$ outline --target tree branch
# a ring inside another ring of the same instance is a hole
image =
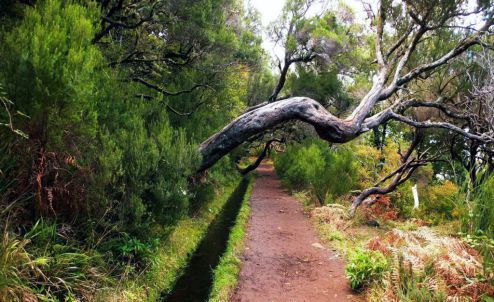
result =
[[[221,130],[202,143],[199,148],[203,158],[199,171],[203,171],[211,166],[218,160],[246,140],[255,135],[291,120],[299,120],[313,125],[316,131],[321,138],[332,142],[346,142],[355,137],[358,132],[354,127],[354,125],[338,118],[331,114],[320,104],[316,101],[312,99],[304,97],[293,97],[283,100],[277,101],[249,111],[241,115]]]
[[[153,89],[167,96],[177,96],[183,94],[190,93],[197,89],[202,87],[211,88],[209,85],[201,84],[197,84],[190,88],[190,89],[178,91],[176,92],[170,92],[156,85],[146,81],[144,79],[140,78],[134,78],[131,80],[142,84],[149,88]]]
[[[284,140],[276,139],[270,139],[265,145],[265,146],[260,154],[254,163],[250,164],[250,165],[243,169],[240,169],[240,174],[245,175],[254,170],[259,166],[267,154],[267,153],[270,148],[272,143],[276,142],[280,143],[284,143]]]
[[[204,103],[205,105],[205,101],[202,101],[198,103],[192,111],[188,112],[183,112],[179,111],[168,104],[166,104],[167,109],[171,112],[179,116],[189,116],[196,112]],[[142,98],[148,100],[153,99],[153,97],[148,95],[141,94],[137,94],[136,97]]]
[[[377,22],[377,32],[375,40],[376,42],[376,54],[378,65],[379,63],[380,68],[384,68],[386,64],[385,59],[383,53],[382,41],[383,35],[383,29],[385,21],[385,13],[383,5],[383,1],[382,0],[378,2],[380,3],[379,4]]]
[[[391,110],[389,112],[389,119],[395,120],[403,123],[407,124],[416,128],[440,128],[449,130],[460,134],[470,139],[479,141],[485,143],[494,142],[494,138],[486,134],[478,135],[467,131],[459,127],[449,123],[443,122],[420,122],[416,121],[404,116],[397,114]]]

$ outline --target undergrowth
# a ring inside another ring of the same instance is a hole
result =
[[[40,219],[28,232],[21,236],[10,232],[6,224],[1,235],[0,258],[0,301],[57,301],[65,299],[90,300],[99,286],[112,284],[107,277],[109,267],[105,263],[104,257],[96,252],[80,249],[81,244],[71,240],[70,229]]]

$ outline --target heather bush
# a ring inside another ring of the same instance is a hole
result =
[[[308,190],[315,199],[321,204],[332,202],[337,197],[346,194],[357,185],[357,176],[356,172],[357,166],[351,151],[345,148],[332,148],[326,143],[319,141],[307,140],[302,144],[289,146],[286,151],[276,156],[275,161],[275,167],[276,171],[281,178],[284,185],[293,190]]]

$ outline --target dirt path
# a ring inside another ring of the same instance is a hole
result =
[[[344,264],[335,254],[321,245],[309,220],[303,213],[301,205],[281,188],[280,181],[274,173],[272,166],[263,163],[257,170],[261,176],[256,180],[250,201],[252,210],[247,232],[246,247],[243,257],[243,266],[240,274],[239,285],[232,301],[253,302],[281,302],[358,301],[352,294],[344,274]]]

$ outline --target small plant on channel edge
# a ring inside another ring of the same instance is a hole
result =
[[[128,260],[143,263],[149,262],[152,258],[152,255],[157,251],[160,242],[158,238],[152,240],[147,242],[143,242],[136,238],[124,233],[124,235],[122,239],[122,243],[120,247],[120,252],[123,257]]]
[[[383,254],[379,252],[362,249],[358,249],[353,253],[351,254],[348,263],[345,268],[347,276],[350,282],[351,288],[355,291],[361,290],[374,281],[380,279],[387,268],[388,264]]]

